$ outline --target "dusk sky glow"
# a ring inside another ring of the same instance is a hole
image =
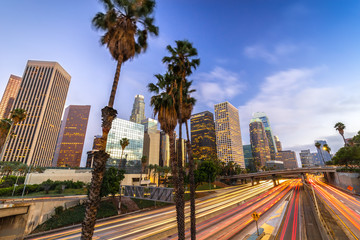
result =
[[[346,125],[345,137],[351,137],[360,130],[360,44],[360,2],[355,0],[313,1],[258,0],[226,1],[201,0],[197,1],[177,0],[157,0],[154,23],[159,26],[159,37],[150,39],[148,51],[122,66],[115,106],[119,118],[129,119],[135,94],[145,95],[146,117],[153,117],[149,104],[151,95],[147,90],[147,84],[156,81],[153,75],[165,72],[166,68],[161,62],[162,57],[168,54],[164,48],[169,44],[173,45],[175,40],[188,39],[197,49],[202,63],[192,76],[197,100],[194,113],[206,110],[214,112],[213,104],[228,101],[239,109],[243,143],[249,144],[249,123],[253,112],[266,112],[270,120],[274,134],[278,136],[285,150],[314,149],[314,139],[326,139],[334,154],[343,145],[342,138],[334,129],[334,124],[340,121]],[[101,133],[100,111],[107,103],[115,71],[116,64],[106,48],[98,43],[102,32],[97,32],[91,25],[91,21],[96,13],[104,9],[97,0],[56,1],[38,0],[30,1],[20,0],[16,1],[2,1],[0,5],[0,31],[1,35],[0,54],[0,95],[4,90],[10,75],[22,76],[27,60],[57,61],[72,77],[66,105],[92,105],[82,161],[84,167],[86,151],[91,149],[93,136]]]

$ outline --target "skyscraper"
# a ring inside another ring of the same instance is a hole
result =
[[[12,137],[6,147],[3,161],[18,161],[23,163],[41,166],[51,166],[53,158],[60,127],[61,119],[71,77],[57,62],[33,61],[28,61],[22,79],[21,85],[13,107],[27,110],[27,116],[26,120],[18,124],[14,128],[14,137]]]
[[[144,131],[144,126],[124,119],[117,118],[112,122],[112,127],[109,133],[106,146],[106,152],[110,154],[110,161],[108,161],[108,166],[113,166],[118,167],[120,159],[126,159],[126,173],[140,173],[141,167],[140,161],[143,155]],[[122,148],[120,144],[120,139],[125,138],[129,139],[129,144],[122,154]]]
[[[19,89],[20,87],[21,81],[21,77],[19,77],[14,75],[10,75],[10,77],[2,97],[0,104],[0,119],[8,118],[10,113],[13,109],[13,105]]]
[[[145,117],[145,107],[144,96],[142,95],[136,95],[135,98],[133,106],[132,113],[130,117],[130,121],[133,122],[138,123],[140,124],[143,119],[144,121]]]
[[[276,148],[278,152],[281,151],[282,151],[282,145],[278,137],[279,136],[274,136],[274,137]]]
[[[244,155],[245,164],[246,168],[252,170],[250,171],[255,171],[256,169],[254,163],[254,159],[251,146],[250,144],[248,145],[243,145],[243,149]]]
[[[79,167],[80,165],[83,148],[86,132],[87,126],[90,110],[90,105],[71,105],[66,108],[60,130],[53,161],[53,166],[65,167],[63,166]]]
[[[270,122],[267,116],[264,112],[257,112],[253,114],[253,118],[259,118],[263,123],[263,124],[268,141],[268,143],[270,150],[271,159],[274,160],[275,160],[277,150],[276,145],[270,124]]]
[[[240,126],[239,113],[237,108],[236,108],[228,102],[224,102],[215,105],[215,123],[216,139],[217,155],[220,160],[227,162],[232,161],[245,168],[243,149]]]
[[[324,140],[315,140],[315,143],[318,142],[321,144],[320,149],[317,148],[317,152],[319,156],[320,155],[321,160],[320,165],[324,165],[324,161],[326,163],[327,161],[331,161],[331,156],[328,152],[323,149],[325,143],[326,144],[328,143]]]
[[[282,161],[285,169],[291,169],[298,168],[298,165],[295,152],[294,151],[286,150],[284,151],[278,151],[276,154],[276,161]]]
[[[299,153],[302,166],[303,167],[309,167],[314,166],[313,158],[312,154],[311,154],[309,149],[307,150],[301,150],[301,152]]]
[[[92,150],[87,152],[87,158],[86,167],[89,168],[93,168],[94,154],[96,152],[100,150],[101,148],[101,135],[95,135],[93,141],[93,145]]]
[[[141,122],[142,125],[144,125],[144,131],[147,132],[157,132],[158,128],[158,121],[154,119],[148,118],[147,119],[143,119]]]
[[[270,150],[269,146],[263,123],[259,118],[253,118],[250,122],[249,126],[251,146],[255,162],[255,166],[258,168],[262,166],[265,166],[266,162],[271,160],[270,154]]]
[[[191,143],[194,156],[198,159],[203,160],[208,159],[212,155],[217,155],[216,148],[216,140],[215,127],[214,118],[212,113],[208,111],[203,112],[192,115],[190,120],[191,126]]]

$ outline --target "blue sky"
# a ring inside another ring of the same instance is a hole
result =
[[[311,148],[315,152],[313,145],[314,139],[325,139],[335,152],[341,145],[341,138],[332,126],[339,120],[346,125],[345,137],[350,137],[360,130],[360,80],[360,2],[355,0],[341,1],[315,1],[265,0],[219,1],[208,0],[188,1],[162,0],[157,2],[155,17],[160,30],[160,36],[150,40],[148,52],[123,65],[115,106],[121,118],[129,119],[135,94],[144,94],[147,117],[152,116],[146,84],[155,81],[153,74],[164,73],[165,67],[160,61],[167,53],[164,48],[176,40],[188,39],[198,49],[201,65],[192,75],[198,100],[194,112],[209,110],[213,112],[213,104],[223,101],[228,101],[239,108],[243,143],[250,143],[248,126],[252,112],[263,111],[268,114],[274,133],[278,135],[285,149],[298,150]],[[0,92],[3,92],[10,74],[22,76],[27,59],[57,61],[68,71],[72,78],[66,104],[88,104],[92,106],[84,152],[91,148],[93,135],[100,134],[100,110],[107,102],[116,65],[105,47],[99,44],[100,33],[91,28],[91,20],[98,11],[104,11],[99,1],[82,0],[72,1],[21,0],[17,1],[1,1],[0,6],[0,80]]]

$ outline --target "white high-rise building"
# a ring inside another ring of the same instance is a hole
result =
[[[228,162],[232,161],[245,168],[242,140],[241,135],[239,115],[238,109],[232,105],[228,102],[224,102],[215,105],[215,128],[216,134],[217,154],[218,158],[223,161]]]
[[[133,122],[141,124],[142,120],[146,119],[145,118],[145,107],[144,96],[142,95],[136,95],[135,98],[133,106],[132,113],[130,117],[130,121]]]
[[[6,145],[3,161],[16,161],[37,166],[51,166],[53,158],[60,127],[62,115],[71,77],[57,62],[35,61],[28,61],[22,79],[19,91],[14,103],[14,109],[18,108],[26,110],[27,114],[26,120],[14,126],[14,135]]]

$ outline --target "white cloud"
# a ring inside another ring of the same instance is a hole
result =
[[[269,63],[277,63],[281,57],[284,57],[298,51],[298,47],[292,44],[286,44],[282,43],[284,44],[278,44],[272,48],[266,48],[265,46],[261,45],[254,45],[246,47],[245,46],[244,52],[245,56],[246,56],[252,59],[260,59],[264,60]]]
[[[216,67],[209,73],[201,73],[196,76],[196,84],[194,88],[198,90],[195,93],[195,97],[200,101],[209,107],[213,108],[213,105],[222,101],[229,100],[239,94],[244,90],[245,86],[241,81],[240,83],[240,77],[238,73],[232,72],[220,67]]]
[[[360,124],[358,120],[360,117],[360,97],[354,94],[349,90],[360,87],[353,85],[346,85],[340,82],[336,85],[329,86],[325,85],[322,86],[318,80],[321,74],[325,72],[325,67],[309,69],[308,68],[300,69],[291,69],[279,72],[267,77],[261,86],[258,94],[244,105],[239,107],[243,138],[245,142],[249,143],[249,135],[248,124],[254,111],[266,112],[270,120],[274,134],[279,136],[280,140],[285,148],[297,150],[301,146],[312,146],[315,139],[327,139],[330,146],[335,151],[343,145],[342,138],[338,134],[333,127],[336,122],[341,121],[346,125],[345,137],[350,137],[360,129]]]

